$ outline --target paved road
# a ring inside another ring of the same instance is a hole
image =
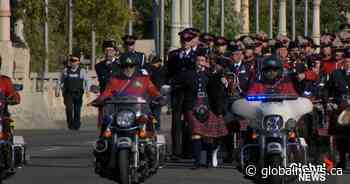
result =
[[[94,174],[92,166],[92,144],[97,134],[92,124],[90,127],[84,127],[82,131],[77,132],[73,131],[59,130],[40,130],[18,131],[17,134],[23,135],[28,145],[28,150],[31,156],[29,164],[22,169],[12,178],[4,183],[9,184],[85,184],[109,184],[113,183]],[[234,183],[241,184],[251,184],[253,182],[244,178],[233,166],[224,166],[217,168],[198,170],[194,171],[190,169],[191,165],[190,161],[182,161],[179,163],[167,163],[166,167],[162,169],[154,176],[145,182],[147,184],[211,184],[215,183],[222,184],[230,184]],[[330,183],[349,183],[350,179],[349,175],[336,180],[332,179]]]

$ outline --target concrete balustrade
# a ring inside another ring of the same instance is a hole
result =
[[[14,106],[10,107],[10,111],[14,120],[17,129],[64,129],[67,127],[66,124],[65,108],[62,95],[58,97],[55,96],[55,91],[57,82],[59,78],[60,74],[59,72],[55,73],[51,73],[44,79],[35,73],[31,73],[29,82],[24,83],[24,90],[20,92],[21,98],[21,104]],[[88,99],[85,94],[83,99],[82,116],[82,123],[88,121],[96,121],[97,115],[97,109],[93,107],[87,107],[86,104],[94,99],[97,95],[91,93],[91,95]],[[92,70],[89,75],[92,80],[93,84],[97,84],[96,75]],[[17,83],[21,83],[25,80],[19,78],[14,80]],[[40,89],[40,84],[43,84],[43,90]]]

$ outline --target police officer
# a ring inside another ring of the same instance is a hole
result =
[[[215,36],[209,33],[204,33],[200,35],[200,43],[202,48],[209,48],[210,53],[211,52],[214,52],[214,48],[215,42],[214,43],[215,39]]]
[[[239,122],[239,118],[238,118],[232,114],[230,108],[233,102],[241,97],[245,93],[249,86],[251,75],[247,67],[243,62],[243,54],[241,48],[237,45],[229,45],[228,50],[231,54],[230,61],[225,69],[225,78],[227,81],[227,87],[225,105],[225,121],[228,131],[229,129],[229,134],[223,138],[224,144],[227,152],[226,156],[223,161],[226,163],[232,163],[233,159],[233,146],[232,142],[233,138],[233,133],[238,131],[240,125]]]
[[[81,114],[81,110],[83,99],[82,101],[84,91],[88,92],[85,94],[89,97],[90,80],[89,79],[86,70],[80,67],[80,62],[79,57],[74,56],[70,56],[69,61],[69,67],[64,69],[62,73],[61,79],[61,83],[63,88],[63,95],[66,113],[68,128],[72,130],[79,130],[81,125],[81,119],[80,121]]]
[[[95,69],[99,83],[100,89],[100,93],[102,93],[105,89],[111,77],[111,76],[116,75],[120,72],[119,61],[120,50],[116,47],[116,42],[113,40],[105,40],[102,45],[105,55],[103,60],[95,65]],[[102,120],[102,116],[98,116],[98,122],[97,126],[100,127],[101,125]],[[102,108],[101,106],[98,110],[100,111],[99,115],[102,115]]]
[[[345,169],[346,167],[346,153],[349,153],[350,149],[349,148],[350,139],[349,135],[350,127],[348,126],[342,126],[337,123],[339,114],[349,106],[347,101],[349,97],[350,91],[349,93],[350,79],[350,48],[346,48],[344,52],[344,58],[345,56],[344,64],[344,68],[342,69],[335,70],[332,74],[329,81],[329,87],[330,97],[334,97],[336,103],[338,107],[332,112],[330,120],[331,123],[329,129],[329,133],[336,136],[336,146],[339,153],[340,159],[337,165],[337,167]]]
[[[179,83],[178,78],[183,72],[190,71],[195,71],[196,67],[195,60],[196,52],[194,47],[196,43],[196,37],[198,37],[197,31],[193,28],[187,28],[177,34],[180,36],[181,48],[171,51],[168,56],[168,60],[166,68],[166,81],[171,85],[172,89],[171,95],[172,121],[171,135],[172,137],[172,145],[173,159],[176,159],[182,156],[183,152],[182,141],[183,143],[183,130],[184,124],[181,118],[183,111],[183,107],[184,93],[185,91]]]
[[[216,58],[216,63],[223,67],[226,67],[229,61],[229,56],[227,56],[227,49],[229,42],[225,37],[220,36],[216,38],[215,43],[216,48],[215,52]]]
[[[161,86],[163,86],[165,83],[165,72],[164,67],[162,64],[162,59],[158,56],[154,56],[156,57],[153,57],[149,64],[148,62],[145,67],[149,75],[151,80],[160,92]],[[150,105],[152,113],[153,113],[158,121],[156,125],[156,130],[160,131],[161,120],[160,115],[161,117],[161,108],[160,104],[156,103],[151,103]]]
[[[133,56],[137,63],[138,67],[139,68],[143,68],[146,62],[146,58],[144,53],[136,51],[135,48],[136,38],[137,40],[136,36],[132,35],[125,35],[122,39],[124,42],[124,49],[125,53],[131,53],[135,56]]]
[[[114,40],[105,40],[102,45],[105,55],[105,59],[95,65],[95,69],[99,83],[100,88],[100,92],[103,92],[109,80],[112,75],[116,75],[118,72],[119,68],[118,64],[119,64],[118,58],[119,60],[119,51]]]

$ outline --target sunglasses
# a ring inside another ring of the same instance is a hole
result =
[[[136,44],[135,43],[135,41],[126,41],[125,44],[129,46]]]
[[[181,41],[189,42],[195,37],[181,37]]]

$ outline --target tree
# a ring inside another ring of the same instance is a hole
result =
[[[91,32],[93,24],[96,31],[97,49],[97,54],[102,52],[101,46],[103,39],[110,38],[120,41],[123,34],[125,33],[127,21],[133,17],[127,6],[127,0],[102,0],[74,0],[74,34],[73,47],[77,50],[83,51],[88,56],[91,52]],[[31,72],[42,72],[44,60],[44,23],[45,19],[44,14],[44,1],[40,0],[22,0],[15,5],[13,13],[15,19],[23,18],[24,22],[24,30],[25,38],[31,51]],[[62,66],[62,60],[68,55],[68,17],[67,0],[49,0],[49,16],[48,20],[49,28],[49,52],[50,70],[55,71]]]

